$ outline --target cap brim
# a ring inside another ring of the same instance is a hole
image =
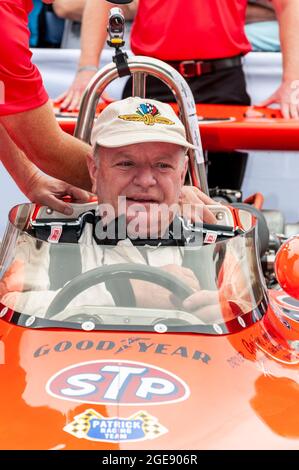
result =
[[[105,138],[98,137],[95,142],[91,142],[93,146],[96,143],[101,146],[109,148],[113,148],[136,144],[140,143],[153,142],[171,143],[185,148],[196,149],[197,147],[187,141],[186,139],[177,137],[173,138],[167,135],[163,136],[160,135],[141,132],[139,133],[135,131],[133,136],[127,134],[129,133],[113,135]]]

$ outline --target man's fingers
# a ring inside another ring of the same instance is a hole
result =
[[[216,223],[216,219],[212,212],[205,205],[215,205],[219,204],[204,193],[196,187],[192,186],[184,186],[181,191],[180,199],[181,215],[185,218],[190,219],[194,223],[199,223],[203,221],[207,223],[214,224]]]
[[[204,222],[205,222],[209,224],[216,224],[217,222],[217,220],[215,216],[208,208],[209,207],[204,206],[203,209],[203,218]]]
[[[43,202],[44,205],[46,205],[52,209],[66,215],[70,215],[73,213],[73,209],[71,205],[58,198],[53,195],[48,195]]]
[[[176,265],[167,265],[160,268],[174,275],[185,282],[188,286],[197,291],[200,287],[198,280],[191,269]]]
[[[210,224],[216,224],[217,220],[213,213],[210,211],[208,207],[201,203],[202,204],[198,204],[186,205],[186,207],[182,207],[181,215],[186,219],[189,220],[193,223],[200,223],[204,222]]]
[[[263,101],[258,103],[254,106],[261,107],[266,107],[272,104],[277,103],[277,99],[276,99],[275,95],[271,95],[270,97]]]
[[[290,119],[290,108],[288,103],[282,103],[281,106],[281,110],[282,114],[285,119]]]
[[[79,107],[81,99],[81,93],[79,91],[75,91],[73,97],[73,98],[68,107],[69,110],[71,111],[75,111],[79,109]]]
[[[289,106],[290,111],[290,115],[292,119],[299,119],[299,117],[298,108],[296,104],[290,104],[290,108]]]
[[[184,219],[189,220],[194,223],[202,223],[203,219],[203,204],[197,204],[193,203],[191,204],[182,204],[181,207],[180,214]]]
[[[205,306],[209,306],[217,304],[219,304],[219,296],[218,291],[201,290],[196,292],[187,298],[183,303],[183,308],[184,308],[188,311],[192,311],[197,310]]]
[[[65,92],[64,92],[55,98],[53,99],[53,103],[55,104],[59,104],[60,102],[64,100],[68,93],[66,90]]]
[[[89,202],[92,196],[88,191],[86,191],[74,186],[70,186],[68,189],[67,193],[73,198],[74,202],[82,203],[86,203]]]
[[[295,83],[295,87],[293,81],[284,80],[278,89],[266,100],[258,104],[257,106],[268,106],[274,103],[278,103],[280,106],[282,115],[284,119],[299,119],[299,110],[298,106],[297,99],[294,94],[294,90],[296,89],[298,83]]]
[[[181,191],[181,194],[180,199],[182,203],[196,203],[213,204],[217,204],[217,202],[216,202],[198,188],[194,186],[184,186]]]
[[[56,196],[52,194],[48,194],[40,203],[46,205],[52,209],[66,215],[70,215],[73,213],[73,209],[71,205],[59,198],[63,196],[63,194]],[[92,194],[86,191],[79,188],[72,186],[66,188],[64,195],[69,195],[73,198],[75,203],[87,203],[92,199]]]
[[[221,312],[220,305],[208,305],[210,306],[205,306],[197,311],[196,312],[196,316],[202,321],[207,324],[210,324],[219,321],[219,320],[222,316]]]
[[[60,108],[61,110],[65,110],[68,109],[69,106],[72,101],[74,93],[72,90],[70,90],[67,95],[63,102],[60,104]]]
[[[192,221],[190,222],[194,223],[201,223],[203,222],[209,224],[216,224],[217,220],[215,216],[208,207],[203,204],[195,204],[191,206],[189,210],[186,210],[186,207],[182,212],[182,216],[187,219]]]
[[[21,291],[23,290],[24,278],[24,261],[22,260],[16,259],[7,270],[3,277],[1,281],[5,287],[5,291],[8,292],[17,291]]]
[[[198,291],[200,287],[197,279],[193,277],[186,275],[187,276],[182,276],[180,279],[185,283],[192,289],[195,291]]]
[[[195,291],[197,291],[201,288],[200,287],[198,280],[194,274],[193,271],[187,268],[184,268],[182,266],[180,272],[177,274],[182,281],[186,283],[189,287]]]
[[[218,203],[212,199],[206,194],[202,192],[202,191],[195,187],[194,191],[195,195],[199,200],[205,204],[210,205],[217,205]]]

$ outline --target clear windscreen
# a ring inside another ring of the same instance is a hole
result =
[[[26,207],[19,206],[17,215],[13,213],[2,245],[1,256],[0,300],[2,310],[7,308],[26,316],[25,326],[31,326],[36,318],[40,328],[53,325],[62,327],[70,325],[74,328],[98,329],[155,330],[166,328],[180,331],[203,332],[202,326],[212,326],[217,334],[228,333],[218,326],[237,319],[242,328],[246,326],[245,316],[256,310],[265,299],[265,292],[260,266],[256,252],[255,229],[231,238],[208,245],[187,247],[179,246],[137,246],[127,239],[119,241],[116,245],[97,244],[87,226],[78,243],[52,243],[38,239],[27,230],[28,223]]]

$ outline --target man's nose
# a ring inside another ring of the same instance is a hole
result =
[[[135,184],[141,187],[146,188],[150,187],[156,184],[156,179],[153,172],[151,168],[138,168],[135,175],[134,180],[134,184]]]

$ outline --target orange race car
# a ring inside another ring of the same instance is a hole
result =
[[[298,413],[298,373],[299,367],[298,338],[299,302],[277,287],[267,291],[257,248],[256,220],[241,210],[215,205],[213,210],[221,214],[222,225],[201,227],[202,245],[186,249],[175,247],[187,266],[194,265],[203,295],[201,307],[194,313],[182,309],[181,303],[193,290],[178,277],[167,274],[159,266],[159,260],[171,246],[160,247],[153,267],[134,259],[136,247],[118,246],[104,243],[95,247],[84,242],[76,243],[85,222],[81,206],[75,206],[76,216],[71,218],[52,213],[45,208],[32,205],[22,205],[12,209],[1,251],[0,313],[1,359],[1,449],[297,449],[299,436]],[[277,274],[283,285],[292,295],[299,295],[296,273],[298,258],[298,242],[296,236],[280,249],[277,258]],[[149,304],[139,308],[129,285],[134,278],[147,285]],[[179,301],[172,307],[154,305],[158,286],[168,289]],[[97,268],[90,262],[96,255],[107,261]],[[87,215],[93,208],[92,204],[84,208]]]
[[[178,237],[139,244],[117,234],[109,239],[93,237],[98,226],[93,225],[96,216],[94,204],[75,206],[73,216],[61,215],[46,207],[25,204],[12,208],[0,253],[0,448],[5,449],[87,449],[91,450],[182,449],[298,449],[299,441],[298,381],[299,365],[299,296],[298,283],[299,243],[296,237],[283,244],[283,234],[271,239],[258,210],[263,203],[260,194],[254,201],[256,207],[210,205],[218,224],[190,226],[178,216]],[[125,64],[135,76],[135,92],[141,97],[146,74],[150,73],[167,83],[178,99],[180,112],[189,139],[195,146],[189,153],[189,180],[208,193],[203,155],[194,100],[187,84],[177,71],[158,60],[135,56]],[[81,104],[76,131],[78,137],[88,142],[99,98],[108,82],[118,77],[120,69],[117,60],[100,71],[89,84]],[[186,269],[191,283],[182,280],[179,269],[169,272],[163,268],[170,263]],[[197,309],[187,309],[186,298],[197,295]],[[276,252],[276,271],[272,268]]]

